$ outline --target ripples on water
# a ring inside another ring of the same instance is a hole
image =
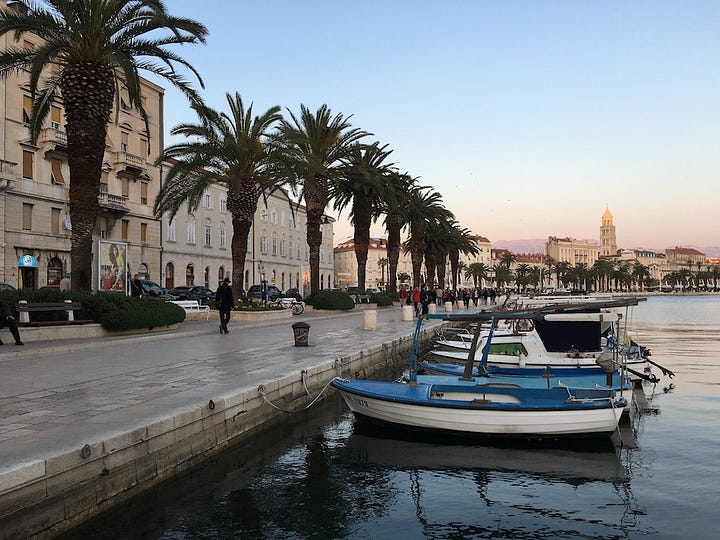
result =
[[[555,448],[485,446],[413,439],[356,425],[339,399],[255,437],[183,476],[172,480],[72,532],[65,538],[279,538],[386,538],[396,540],[416,538],[600,538],[705,538],[714,530],[720,431],[718,388],[720,357],[720,297],[652,297],[632,313],[633,337],[653,350],[651,359],[675,371],[676,377],[645,388],[643,411],[622,428],[623,446]]]

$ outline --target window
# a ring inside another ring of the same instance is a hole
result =
[[[127,241],[128,239],[129,221],[123,219],[121,223],[121,238],[123,241]]]
[[[224,224],[220,227],[219,234],[219,246],[222,250],[226,248],[226,230]]]
[[[195,242],[195,225],[194,221],[188,221],[187,224],[187,243],[192,244],[196,243]]]
[[[58,257],[54,257],[49,260],[47,270],[47,286],[51,287],[55,287],[59,288],[60,283],[63,273],[63,267],[62,262]]]
[[[273,224],[277,224],[278,222],[278,217],[277,212],[275,208],[274,207],[271,211],[271,223]]]
[[[141,204],[146,205],[147,205],[148,197],[148,183],[146,182],[141,182],[140,185],[141,192],[140,199]]]
[[[176,223],[174,219],[168,223],[167,240],[170,241],[175,242],[176,240]]]
[[[33,204],[23,203],[22,228],[24,230],[32,230],[32,222]]]
[[[286,257],[287,255],[286,245],[286,241],[283,237],[280,242],[280,254],[282,257]]]
[[[223,213],[227,212],[227,201],[225,198],[221,198],[220,201],[220,211]]]
[[[207,223],[204,226],[204,231],[205,245],[207,246],[211,246],[212,244],[212,228],[211,224]]]
[[[51,234],[58,236],[60,235],[61,217],[61,209],[57,208],[51,208]]]
[[[209,288],[210,284],[209,282],[210,276],[210,268],[208,267],[206,267],[204,273],[204,286]]]
[[[128,178],[122,178],[121,181],[121,193],[123,197],[129,198],[129,189],[130,183]]]
[[[168,262],[166,266],[165,275],[165,287],[170,289],[174,288],[174,265],[172,262]]]
[[[60,130],[61,114],[61,109],[56,106],[51,106],[51,128]]]
[[[273,233],[272,240],[272,255],[275,256],[277,255],[277,247],[278,249],[277,242],[277,237],[276,233]]]
[[[188,264],[186,267],[186,273],[185,277],[186,285],[189,286],[193,286],[194,284],[194,268],[192,264]]]
[[[28,151],[23,149],[23,178],[29,179],[33,179],[33,160],[34,156],[33,152]]]
[[[61,160],[57,158],[51,158],[51,181],[53,184],[64,185],[65,183],[61,168],[62,164]]]
[[[268,246],[269,244],[267,236],[263,235],[261,238],[261,252],[264,256],[268,254]]]
[[[286,227],[287,225],[287,217],[284,211],[283,212],[282,210],[280,219],[281,221],[281,225],[282,227]]]
[[[260,221],[263,222],[267,222],[268,214],[268,212],[266,208],[262,208],[260,214]]]
[[[140,228],[140,242],[143,243],[147,243],[147,224],[145,223],[141,223]]]
[[[208,209],[212,209],[213,207],[213,202],[212,195],[209,193],[205,193],[204,198],[204,207]]]
[[[32,97],[23,95],[23,103],[22,120],[24,124],[29,124],[32,112]]]
[[[128,144],[129,134],[125,132],[121,132],[121,151],[126,152],[128,152]]]
[[[108,173],[104,171],[101,173],[100,188],[100,192],[103,193],[107,193],[108,189]]]
[[[293,254],[293,243],[291,239],[288,243],[288,255],[292,260]]]

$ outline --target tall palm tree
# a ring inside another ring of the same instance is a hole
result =
[[[401,246],[401,232],[408,221],[406,215],[408,195],[412,188],[417,186],[417,179],[412,177],[407,173],[400,173],[392,170],[389,174],[382,176],[385,183],[383,204],[379,207],[379,212],[385,216],[384,224],[388,234],[387,249],[389,268],[389,290],[393,292],[397,291],[397,281],[398,277],[397,270]]]
[[[0,77],[21,69],[27,69],[33,102],[30,124],[31,141],[35,142],[53,103],[61,96],[64,103],[70,175],[69,188],[69,205],[72,228],[71,243],[71,282],[74,289],[90,290],[92,286],[92,236],[98,213],[98,199],[107,128],[120,82],[128,89],[129,105],[137,108],[147,124],[147,114],[142,104],[140,70],[147,71],[161,77],[180,89],[194,103],[199,103],[199,97],[184,78],[175,70],[175,64],[180,64],[193,72],[202,87],[202,79],[192,66],[166,47],[173,45],[204,43],[207,30],[203,25],[190,19],[174,17],[169,14],[161,0],[45,0],[46,8],[39,6],[25,13],[11,9],[0,10],[0,37],[13,32],[18,39],[26,33],[34,34],[43,40],[34,48],[11,47],[0,53]]]
[[[640,290],[643,291],[644,289],[644,283],[646,279],[650,277],[650,273],[649,268],[638,261],[635,261],[631,273],[635,281],[639,286]]]
[[[477,237],[473,235],[468,229],[460,227],[454,219],[452,223],[450,238],[448,242],[448,256],[450,263],[451,273],[454,286],[457,287],[457,283],[460,281],[461,271],[464,267],[460,260],[460,255],[476,255],[479,251],[477,244]]]
[[[610,259],[597,259],[593,265],[593,269],[594,269],[600,281],[599,286],[599,290],[603,291],[607,291],[609,287],[609,278],[613,271],[615,267],[614,262]]]
[[[199,119],[198,123],[184,123],[173,128],[171,134],[186,137],[187,141],[169,146],[158,159],[158,164],[169,160],[171,165],[155,202],[154,211],[158,218],[168,212],[170,220],[185,202],[193,212],[198,207],[207,188],[216,183],[227,186],[227,207],[232,217],[233,233],[231,243],[232,265],[232,284],[236,298],[244,291],[244,270],[248,247],[248,239],[260,197],[266,197],[283,182],[274,174],[282,162],[280,150],[275,142],[276,134],[273,130],[282,119],[279,106],[272,107],[260,115],[253,116],[253,106],[245,107],[240,94],[226,96],[230,113],[220,112],[205,106],[194,106]]]
[[[379,208],[384,197],[384,185],[383,178],[390,170],[393,165],[384,162],[391,152],[386,150],[387,145],[381,147],[378,142],[368,146],[358,144],[353,147],[347,157],[343,159],[343,172],[336,183],[329,186],[329,195],[333,200],[334,209],[340,211],[350,206],[349,218],[354,228],[354,247],[358,268],[357,282],[359,291],[365,290],[366,280],[366,267],[369,248],[371,223]]]
[[[414,187],[408,194],[406,206],[406,214],[410,230],[410,235],[405,249],[410,253],[413,272],[413,287],[419,286],[421,281],[421,269],[426,248],[428,223],[432,221],[445,220],[450,220],[454,218],[453,214],[443,206],[441,195],[430,188],[420,187]]]
[[[388,263],[388,259],[384,257],[380,257],[377,262],[378,267],[381,269],[381,280],[383,284],[383,285],[387,285],[385,274]]]
[[[330,199],[330,187],[338,182],[344,171],[343,163],[355,149],[355,143],[368,134],[358,128],[352,128],[347,118],[338,112],[334,117],[327,105],[323,105],[314,113],[303,104],[298,117],[289,111],[291,120],[282,120],[281,131],[287,160],[286,167],[295,187],[305,201],[307,221],[307,241],[309,248],[310,281],[311,293],[318,291],[320,287],[320,247],[322,243],[321,225],[325,211]]]
[[[465,279],[473,279],[474,287],[483,287],[483,280],[487,279],[488,275],[489,269],[485,263],[479,262],[474,262],[469,264],[465,272]]]

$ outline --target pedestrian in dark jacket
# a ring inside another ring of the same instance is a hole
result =
[[[6,302],[0,299],[0,327],[5,326],[9,329],[12,335],[15,340],[15,344],[20,346],[24,345],[20,337],[18,327],[13,312]],[[3,345],[2,341],[0,339],[0,345]]]
[[[230,314],[231,310],[234,306],[234,299],[231,284],[230,286],[229,278],[225,277],[221,285],[216,292],[215,301],[219,311],[220,323],[220,334],[228,334],[229,332],[227,325],[230,319]]]

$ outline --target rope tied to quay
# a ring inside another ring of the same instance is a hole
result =
[[[269,405],[279,411],[288,414],[297,414],[306,411],[318,401],[331,385],[332,380],[327,383],[313,399],[303,408],[293,411],[286,409],[274,403],[268,399],[263,385],[259,385],[258,390],[264,401]],[[312,396],[307,387],[305,380],[306,370],[301,370],[301,379],[303,383],[303,386],[308,397],[312,397]]]

